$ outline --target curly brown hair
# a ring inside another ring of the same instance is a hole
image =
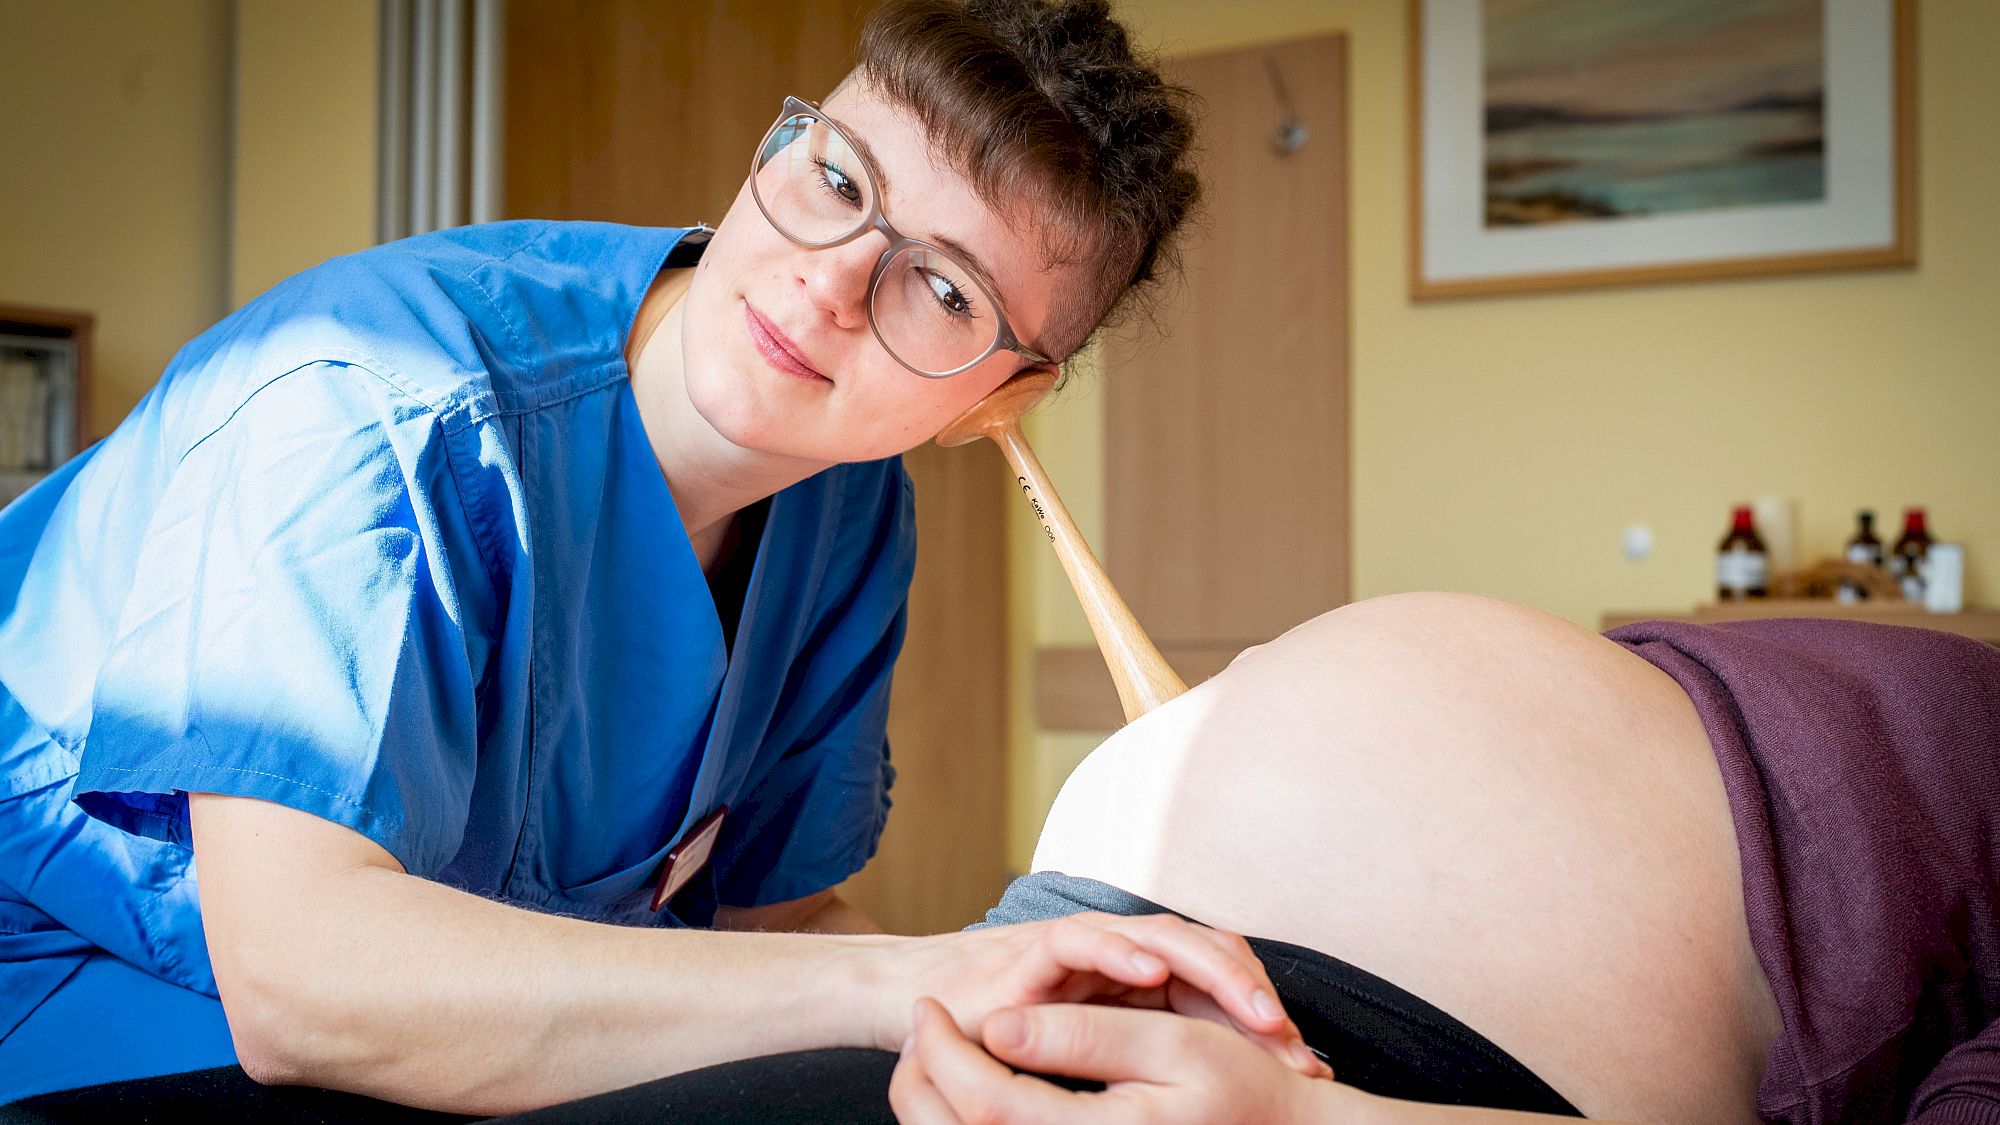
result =
[[[1174,273],[1173,235],[1198,205],[1201,185],[1190,167],[1195,131],[1194,96],[1162,79],[1153,60],[1134,46],[1106,0],[888,0],[867,18],[859,48],[861,79],[913,114],[950,164],[968,178],[983,201],[1001,215],[1021,215],[1023,203],[1033,206],[1047,267],[1085,265],[1086,281],[1074,293],[1060,296],[1039,341],[1042,351],[1063,359],[1134,305],[1161,275]]]

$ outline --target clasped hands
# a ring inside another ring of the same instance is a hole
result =
[[[920,939],[913,982],[921,998],[885,1031],[902,1033],[899,1062],[890,1089],[891,1102],[904,1125],[957,1125],[975,1122],[1125,1121],[1170,1122],[1323,1120],[1340,1092],[1327,1065],[1309,1050],[1280,1005],[1262,964],[1242,938],[1166,915],[1077,914],[1051,922],[1006,926]],[[1101,1081],[1102,1092],[1071,1091],[1018,1070]]]

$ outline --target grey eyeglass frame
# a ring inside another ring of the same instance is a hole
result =
[[[890,357],[921,377],[936,379],[948,378],[975,367],[999,351],[1009,350],[1032,364],[1055,364],[1054,360],[1025,346],[1016,336],[996,294],[991,294],[997,330],[993,342],[971,361],[944,372],[925,371],[906,361],[888,341],[875,317],[875,292],[892,259],[904,249],[915,247],[934,253],[958,265],[970,277],[977,279],[978,272],[965,268],[959,257],[931,243],[904,236],[888,222],[881,203],[881,175],[860,147],[854,144],[844,129],[811,101],[787,95],[781,113],[761,139],[753,155],[751,186],[754,203],[772,227],[787,239],[804,248],[818,250],[842,245],[879,230],[890,243],[875,265],[869,280],[867,310],[871,330]],[[840,238],[814,243],[798,237],[772,216],[757,187],[757,178],[766,162],[764,153],[782,125],[796,116],[807,116],[827,126],[859,160],[870,179],[868,210],[854,230]]]

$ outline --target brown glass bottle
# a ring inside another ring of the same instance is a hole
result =
[[[1920,603],[1924,596],[1922,565],[1932,541],[1927,529],[1925,508],[1910,507],[1905,510],[1903,531],[1893,547],[1887,560],[1890,573],[1897,581],[1906,599]]]
[[[1747,505],[1738,505],[1733,508],[1732,527],[1717,548],[1717,589],[1720,602],[1764,597],[1767,593],[1768,571],[1768,552],[1755,527],[1751,507]]]
[[[1883,545],[1873,530],[1874,512],[1864,509],[1857,512],[1857,532],[1847,543],[1844,550],[1845,560],[1853,564],[1881,568],[1884,561]],[[1837,600],[1850,603],[1864,600],[1869,596],[1866,588],[1851,580],[1843,580],[1838,590]]]

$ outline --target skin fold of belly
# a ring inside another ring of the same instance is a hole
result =
[[[1455,595],[1405,595],[1346,606],[1245,653],[1223,673],[1117,733],[1073,772],[1045,823],[1034,867],[1102,880],[1221,928],[1306,946],[1358,965],[1448,1011],[1527,1065],[1590,1117],[1671,1122],[1754,1122],[1753,1097],[1779,1020],[1748,940],[1734,833],[1714,756],[1693,705],[1670,678],[1621,647],[1560,620],[1502,603]]]

